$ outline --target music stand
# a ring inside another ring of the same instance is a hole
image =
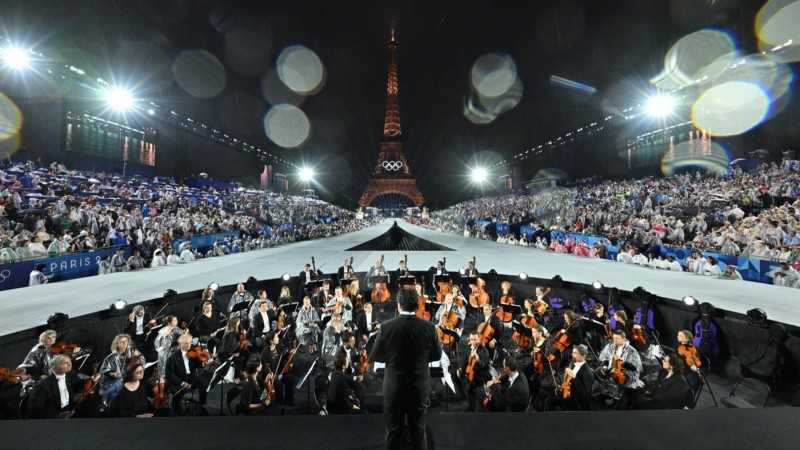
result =
[[[247,315],[246,313],[244,317],[249,319],[249,311],[251,304],[251,302],[242,302],[235,304],[230,313],[230,317],[234,317],[234,314],[238,313],[244,310],[248,311]],[[241,318],[241,314],[237,314],[240,318]]]
[[[457,346],[460,341],[461,336],[459,335],[457,331],[446,328],[442,326],[437,326],[443,333],[449,335],[453,337],[455,341],[452,345],[456,345]]]
[[[522,310],[522,309],[521,305],[513,304],[501,303],[498,307],[502,308],[505,313],[511,313],[513,319],[513,317],[517,317],[521,314]]]
[[[519,322],[515,320],[511,322],[512,329],[524,336],[533,338],[532,337],[532,329],[527,327]]]
[[[279,307],[287,316],[287,317],[292,315],[298,308],[299,304],[299,302],[292,302],[279,306]]]
[[[231,357],[219,366],[212,374],[211,380],[209,381],[208,386],[206,390],[207,394],[214,387],[218,384],[222,383],[224,386],[224,376],[226,375],[232,361],[232,357]],[[225,387],[221,386],[220,393],[220,415],[224,416],[224,388]]]
[[[479,279],[475,276],[462,275],[461,277],[462,283],[464,283],[468,285],[477,285],[477,279]]]
[[[321,356],[321,352],[319,357],[312,362],[309,369],[303,377],[299,379],[294,388],[297,390],[299,390],[313,372]],[[309,381],[307,392],[307,407],[306,411],[310,411],[310,400],[311,396],[310,387],[310,383]],[[320,410],[322,405],[317,405],[320,406]]]
[[[343,288],[348,287],[348,291],[349,289],[349,285],[355,280],[353,279],[346,278],[339,280],[339,286]]]
[[[449,274],[444,274],[442,275],[434,275],[434,285],[437,285],[437,283],[442,282],[448,283],[451,282],[451,278],[450,278]]]
[[[312,292],[317,289],[322,287],[324,280],[319,279],[317,280],[313,280],[306,283],[305,283],[303,287],[307,293]]]
[[[416,284],[416,280],[415,276],[411,275],[407,275],[409,276],[402,276],[398,277],[398,285],[401,286],[413,286]]]
[[[372,283],[387,283],[388,285],[389,280],[389,276],[386,274],[382,275],[374,275],[370,277],[371,284]]]

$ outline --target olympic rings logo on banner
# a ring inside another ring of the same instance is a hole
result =
[[[11,273],[9,270],[2,270],[4,271],[0,272],[0,283],[4,282],[5,281],[10,277]]]
[[[400,170],[403,166],[403,163],[400,161],[383,161],[382,165],[385,170],[390,171],[396,171]]]

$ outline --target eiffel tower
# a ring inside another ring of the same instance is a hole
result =
[[[424,203],[424,199],[417,186],[415,178],[412,174],[404,155],[399,112],[397,62],[397,43],[393,28],[388,46],[390,56],[387,85],[387,101],[383,135],[379,148],[379,153],[376,165],[366,189],[360,197],[359,206],[364,207],[371,205],[376,198],[388,194],[398,194],[408,198],[417,206],[421,207]]]

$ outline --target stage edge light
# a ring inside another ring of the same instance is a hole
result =
[[[299,175],[302,181],[311,181],[314,177],[314,172],[311,168],[307,167],[300,168]]]

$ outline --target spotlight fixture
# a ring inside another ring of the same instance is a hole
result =
[[[287,282],[291,279],[291,275],[287,273],[284,273],[282,276],[282,280],[285,282]]]
[[[464,268],[459,269],[460,275],[464,276],[466,273],[466,269]]]
[[[219,288],[219,284],[215,282],[211,282],[208,287],[211,291],[215,291]]]
[[[697,305],[698,302],[694,297],[690,296],[683,296],[682,301],[685,305],[689,306],[693,306]]]
[[[745,313],[751,321],[756,324],[762,326],[766,326],[767,322],[767,313],[763,309],[759,308],[755,308],[750,310]]]
[[[559,275],[557,275],[552,278],[552,281],[556,288],[557,287],[562,287],[564,286],[564,282],[563,278]]]
[[[598,291],[602,290],[604,288],[604,284],[603,283],[599,281],[596,281],[592,283],[593,290],[594,289]]]
[[[122,314],[127,306],[128,302],[122,299],[118,299],[112,303],[109,307],[109,316],[114,317]]]
[[[525,272],[520,272],[519,275],[518,275],[521,280],[526,280],[528,278],[528,274]]]
[[[165,302],[168,303],[172,302],[177,296],[177,292],[172,289],[168,289],[163,293],[162,297]]]
[[[128,91],[124,89],[118,87],[107,90],[104,94],[107,104],[113,109],[117,111],[124,111],[128,110],[133,106],[134,102],[132,94]]]
[[[68,314],[57,312],[48,317],[47,322],[48,328],[56,330],[66,327],[69,318]]]
[[[245,289],[253,289],[256,285],[258,281],[255,277],[251,276],[245,281],[244,286],[245,284]]]

